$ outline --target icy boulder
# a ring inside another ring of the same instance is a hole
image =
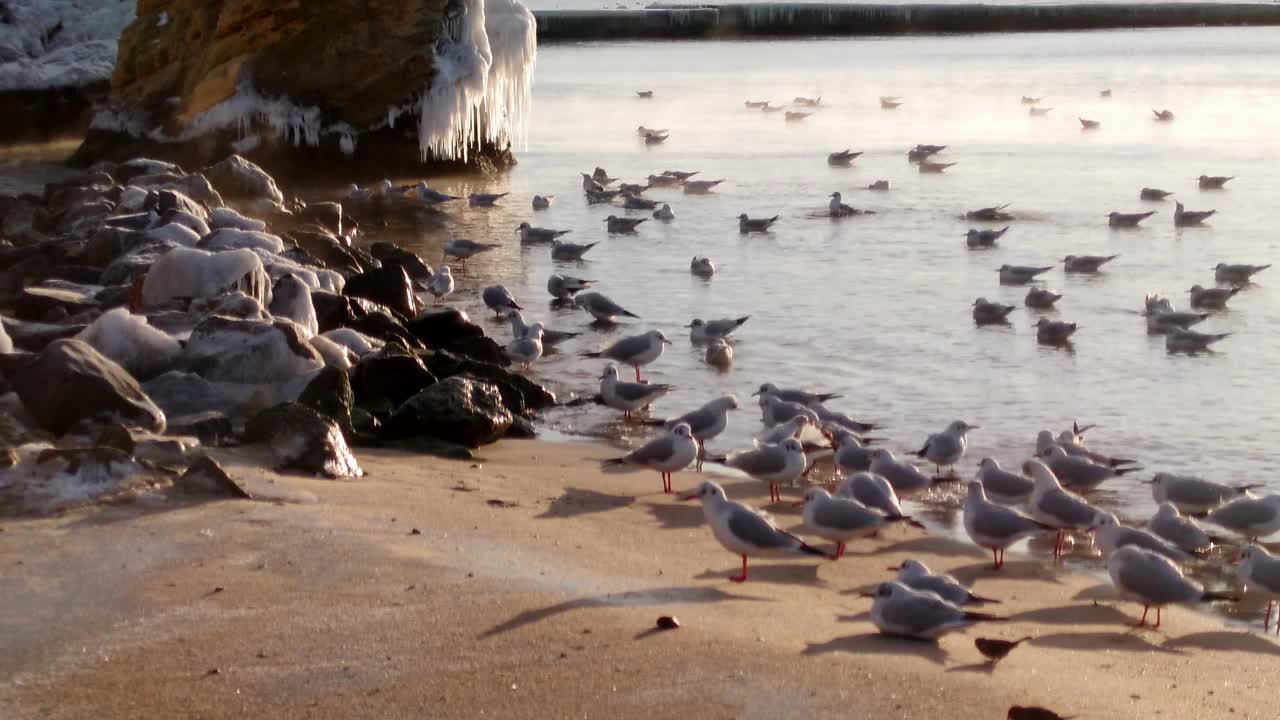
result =
[[[176,298],[205,298],[234,290],[243,292],[265,306],[271,303],[271,283],[262,262],[252,250],[232,250],[224,252],[209,252],[193,248],[177,247],[161,256],[147,273],[143,286],[143,303],[148,306],[156,306]]]
[[[319,354],[306,341],[296,325],[286,320],[267,322],[234,319],[215,315],[205,319],[192,332],[180,360],[182,366],[212,382],[255,384],[285,383],[319,371],[324,364]]]
[[[104,313],[74,338],[88,344],[129,371],[136,378],[144,380],[169,369],[181,352],[181,346],[177,339],[149,325],[145,317],[134,315],[124,308],[117,308]]]

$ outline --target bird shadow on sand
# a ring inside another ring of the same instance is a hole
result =
[[[838,638],[822,643],[809,643],[800,655],[810,656],[831,653],[846,653],[854,655],[899,655],[920,657],[938,665],[944,665],[948,655],[936,642],[888,636],[873,632]]]
[[[853,555],[858,557],[881,556],[887,553],[920,554],[919,553],[949,557],[984,557],[983,553],[978,549],[945,538],[933,537],[915,537],[872,548],[860,544],[857,552],[846,551],[846,555]]]
[[[998,663],[988,662],[980,662],[971,664],[949,668],[946,672],[968,672],[970,673],[992,675]]]
[[[774,584],[795,585],[826,586],[825,582],[818,578],[819,565],[784,564],[758,565],[749,567],[749,577],[748,582],[758,582]],[[737,574],[739,567],[719,571],[708,570],[694,578],[704,580],[726,579]]]
[[[610,495],[593,490],[576,488],[566,488],[564,492],[550,504],[542,514],[536,517],[540,519],[570,518],[588,514],[603,512],[627,507],[635,503],[635,496]]]
[[[1098,584],[1084,589],[1079,592],[1071,599],[1081,601],[1099,601],[1114,602],[1118,600],[1119,596],[1113,585],[1109,584]]]
[[[715,587],[699,586],[682,586],[612,594],[595,597],[580,598],[559,603],[542,608],[521,612],[509,620],[499,624],[480,634],[479,638],[484,639],[501,634],[560,615],[579,610],[612,607],[647,607],[672,604],[704,604],[731,601],[769,602],[770,599],[730,593]]]
[[[661,529],[686,529],[699,527],[706,524],[704,512],[701,506],[696,504],[662,504],[646,503],[645,508],[661,525]]]
[[[1061,633],[1041,635],[1028,642],[1032,646],[1091,652],[1101,649],[1134,652],[1155,652],[1167,654],[1183,655],[1182,651],[1153,643],[1140,634],[1129,632],[1103,632]]]
[[[1245,652],[1268,655],[1280,655],[1280,645],[1266,638],[1250,632],[1212,631],[1191,634],[1167,640],[1162,646],[1169,649],[1191,648],[1238,652]]]
[[[1007,561],[1000,570],[995,570],[990,562],[986,562],[954,568],[947,572],[966,585],[972,585],[979,580],[999,579],[1004,580],[1023,580],[1058,584],[1062,582],[1058,573],[1044,563],[1033,561]]]
[[[1049,625],[1102,625],[1130,623],[1133,619],[1117,608],[1105,605],[1078,604],[1036,609],[1023,612],[1011,617],[1012,621]]]

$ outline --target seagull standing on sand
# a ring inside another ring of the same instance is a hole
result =
[[[1185,577],[1178,565],[1164,556],[1140,547],[1126,546],[1111,554],[1107,560],[1108,570],[1115,587],[1124,598],[1144,604],[1143,618],[1135,625],[1141,627],[1147,625],[1147,616],[1151,607],[1157,608],[1157,618],[1153,627],[1159,629],[1161,622],[1161,611],[1164,606],[1172,604],[1193,604],[1220,601],[1235,602],[1239,599],[1229,594],[1207,591],[1199,584]]]
[[[1099,511],[1079,496],[1063,488],[1050,468],[1040,461],[1032,460],[1024,463],[1022,470],[1033,478],[1034,486],[1028,505],[1031,517],[1057,530],[1057,537],[1054,549],[1054,559],[1062,557],[1067,530],[1087,530],[1095,525],[1099,517]]]
[[[679,424],[689,425],[693,436],[699,445],[696,467],[700,471],[706,455],[705,446],[706,441],[713,439],[721,434],[727,428],[728,412],[739,409],[739,400],[734,395],[726,395],[714,399],[694,410],[666,422],[665,427],[670,430]]]
[[[832,497],[825,489],[810,486],[805,492],[803,501],[798,505],[803,505],[803,522],[816,535],[837,545],[832,560],[837,560],[843,556],[847,544],[850,540],[873,535],[887,524],[893,522],[910,522],[904,517],[891,518],[867,507],[853,499],[845,497]]]
[[[893,519],[910,519],[903,513],[897,493],[884,477],[866,471],[858,471],[843,480],[835,493],[836,497],[851,498],[871,509],[876,510]]]
[[[622,338],[601,351],[583,353],[582,357],[606,359],[634,367],[637,382],[641,382],[640,367],[651,363],[663,354],[665,347],[671,343],[660,330],[652,330],[642,334]]]
[[[1213,547],[1215,539],[1207,533],[1192,519],[1181,514],[1173,504],[1165,502],[1160,504],[1148,525],[1153,533],[1186,552],[1193,554],[1203,554]]]
[[[917,457],[925,459],[934,464],[938,475],[941,476],[941,465],[948,465],[954,475],[954,466],[963,456],[967,448],[967,433],[980,427],[956,419],[944,431],[930,435],[921,449],[915,453]]]
[[[447,265],[439,268],[432,276],[428,284],[427,289],[435,299],[435,304],[440,305],[443,299],[453,292],[455,285],[450,269]]]
[[[1051,532],[1056,529],[1011,508],[989,501],[981,483],[972,481],[968,486],[967,494],[963,509],[963,520],[966,533],[975,544],[993,552],[993,569],[999,570],[1004,565],[1004,553],[1007,548],[1023,539],[1045,532]]]
[[[1260,497],[1244,496],[1236,499],[1212,511],[1207,517],[1207,521],[1236,533],[1252,541],[1268,536],[1280,530],[1280,495],[1272,494]]]
[[[635,383],[619,381],[617,368],[612,364],[605,366],[600,378],[600,394],[606,405],[612,408],[623,411],[624,420],[630,418],[631,414],[649,406],[672,390],[672,386],[663,384]]]
[[[1169,503],[1181,512],[1198,515],[1206,514],[1229,502],[1234,500],[1261,486],[1256,484],[1238,485],[1228,485],[1186,475],[1177,475],[1162,472],[1155,474],[1151,480],[1142,482],[1151,485],[1153,499],[1157,504]]]
[[[1006,621],[1007,618],[962,609],[931,592],[914,590],[899,582],[893,581],[879,584],[874,593],[864,593],[863,596],[874,598],[870,619],[881,633],[890,636],[924,640],[934,640],[949,632],[965,629],[979,622],[994,621]]]
[[[705,321],[699,318],[695,318],[686,327],[690,329],[690,338],[693,343],[698,344],[716,340],[724,340],[749,320],[750,315],[737,318],[728,318]]]
[[[714,536],[725,549],[742,557],[742,570],[740,575],[729,578],[735,582],[745,582],[748,577],[748,557],[774,556],[804,554],[826,557],[825,553],[808,545],[798,538],[780,529],[763,513],[744,504],[728,500],[722,487],[715,482],[704,481],[696,490],[680,497],[685,500],[701,499],[705,516]]]
[[[776,215],[770,218],[754,219],[745,214],[740,214],[737,218],[739,222],[739,231],[741,234],[754,233],[761,233],[768,232],[773,224],[780,220],[780,215]]]
[[[1264,631],[1269,630],[1271,611],[1276,601],[1280,596],[1280,559],[1270,554],[1265,548],[1255,544],[1243,549],[1240,554],[1240,562],[1236,569],[1237,577],[1245,584],[1248,591],[1259,593],[1267,597],[1268,603],[1264,620]],[[1280,635],[1280,620],[1277,620],[1277,634]]]
[[[1004,505],[1014,505],[1026,502],[1030,497],[1034,488],[1034,483],[1024,475],[1003,469],[995,458],[985,457],[979,462],[979,469],[975,477],[975,482],[980,483],[985,493],[995,501]]]
[[[1106,480],[1122,476],[1127,473],[1142,469],[1137,467],[1116,467],[1096,463],[1086,457],[1069,454],[1065,448],[1056,444],[1048,447],[1043,454],[1044,461],[1064,487],[1073,490],[1094,490]]]
[[[662,477],[664,493],[672,493],[672,473],[683,469],[693,462],[698,452],[698,446],[688,426],[681,424],[673,428],[670,432],[655,438],[639,448],[622,457],[605,461],[605,465],[633,465],[645,467],[659,472]]]
[[[482,290],[481,297],[485,305],[500,318],[511,311],[524,310],[516,301],[511,292],[501,284],[487,287]]]
[[[871,468],[873,450],[864,446],[864,441],[858,435],[838,424],[830,423],[823,423],[821,427],[823,433],[828,439],[835,451],[832,460],[837,474],[845,475],[867,471]],[[892,491],[892,485],[888,488]]]
[[[609,323],[615,322],[616,318],[621,316],[639,319],[639,316],[625,309],[603,294],[595,291],[579,293],[574,299],[576,305],[586,311],[599,321]]]
[[[1159,554],[1176,562],[1186,562],[1194,559],[1191,555],[1154,533],[1143,529],[1123,525],[1113,513],[1100,513],[1099,519],[1094,529],[1095,540],[1105,558],[1120,548],[1130,546],[1139,547]]]
[[[777,502],[781,501],[780,486],[784,483],[793,483],[807,470],[807,459],[800,441],[792,437],[777,445],[765,445],[751,449],[730,453],[724,461],[724,465],[739,470],[769,486],[771,501]]]
[[[900,566],[889,569],[897,570],[897,582],[917,591],[931,592],[956,606],[997,603],[1001,601],[977,596],[952,576],[933,573],[923,562],[913,559],[907,559]]]

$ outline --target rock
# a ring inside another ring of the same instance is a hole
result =
[[[66,137],[82,137],[89,128],[93,117],[94,106],[108,98],[111,83],[105,78],[87,85],[0,91],[0,105],[7,109],[0,118],[0,140],[6,143],[47,143]]]
[[[210,232],[207,236],[201,238],[197,245],[199,249],[214,252],[243,249],[253,250],[258,249],[274,254],[282,253],[285,249],[283,241],[280,237],[268,233],[228,228],[224,228]]]
[[[182,352],[181,343],[174,337],[151,326],[145,317],[132,314],[122,306],[104,313],[77,335],[76,339],[85,342],[107,357],[119,364],[139,380],[146,380],[171,368]]]
[[[352,418],[352,408],[354,404],[354,395],[352,386],[346,373],[335,368],[326,367],[309,383],[298,398],[298,403],[310,407],[322,416],[334,420],[347,438],[353,437]]]
[[[349,296],[369,299],[398,313],[405,318],[412,317],[416,314],[417,302],[409,277],[399,265],[385,265],[381,268],[367,271],[347,279],[343,294]]]
[[[234,438],[234,428],[231,421],[225,414],[215,411],[209,411],[201,413],[181,416],[168,415],[168,430],[174,434],[188,435],[198,438],[203,445],[220,445],[226,443]]]
[[[431,455],[452,460],[472,460],[476,458],[475,452],[470,448],[454,443],[428,436],[417,436],[388,441],[379,442],[377,446],[397,449],[406,452],[417,454]]]
[[[356,255],[338,238],[313,226],[292,229],[288,235],[303,250],[321,266],[349,275],[359,274],[365,269]]]
[[[387,242],[374,242],[370,248],[370,254],[385,266],[392,265],[399,265],[411,279],[423,283],[428,283],[435,271],[423,259],[414,253]]]
[[[38,322],[49,318],[52,311],[61,310],[71,316],[99,307],[94,297],[102,290],[102,286],[88,286],[62,281],[52,280],[42,284],[25,288],[19,296],[15,305],[15,313],[20,319]]]
[[[162,227],[180,226],[189,230],[198,238],[210,234],[211,230],[207,223],[199,217],[190,213],[179,210],[169,210],[161,216]],[[192,247],[195,243],[180,243]]]
[[[354,370],[352,377],[352,386],[356,405],[374,413],[389,414],[423,389],[436,383],[437,377],[427,370],[421,360],[398,346],[389,346],[381,351],[364,356]]]
[[[466,313],[455,308],[446,307],[430,309],[406,323],[406,328],[429,347],[447,347],[464,339],[484,337],[484,331],[470,320]]]
[[[191,495],[235,498],[252,500],[253,496],[230,476],[214,459],[205,455],[192,464],[174,483],[174,488],[180,492]]]
[[[117,422],[111,422],[100,429],[95,440],[96,446],[113,448],[122,452],[126,455],[132,456],[136,447],[136,443],[128,428]]]
[[[0,354],[7,354],[15,352],[15,346],[13,340],[8,334],[2,322],[0,322]]]
[[[33,429],[13,414],[6,411],[0,411],[0,448],[16,447],[30,443],[47,441],[51,439],[47,434],[37,429]]]
[[[318,324],[315,309],[311,299],[311,289],[296,275],[290,272],[277,282],[273,290],[273,297],[269,309],[274,317],[290,319],[310,336],[318,334]]]
[[[179,359],[179,366],[196,373],[210,381],[258,384],[287,382],[318,371],[324,366],[320,356],[305,340],[296,325],[289,321],[279,320],[272,322],[242,320],[214,315],[206,318],[193,330]]]
[[[266,230],[268,224],[262,220],[248,217],[229,207],[214,208],[210,213],[210,219],[209,223],[212,229],[229,228],[262,232]]]
[[[163,433],[165,426],[165,415],[151,400],[128,372],[85,343],[75,340],[57,340],[44,349],[32,363],[12,375],[12,383],[26,408],[41,426],[57,434],[62,434],[81,420],[102,417],[115,419],[127,426]]]
[[[343,235],[342,215],[343,211],[341,204],[336,202],[318,202],[309,204],[302,209],[297,215],[301,220],[314,223],[337,236]]]
[[[284,403],[255,415],[246,425],[245,436],[249,442],[268,442],[277,468],[295,468],[309,472],[319,473],[332,478],[358,477],[364,474],[349,449],[341,431],[333,420],[321,416],[313,409],[297,403]]]
[[[147,306],[157,306],[175,298],[203,298],[222,294],[230,290],[239,290],[256,299],[264,306],[271,302],[271,281],[261,260],[253,251],[245,249],[211,252],[193,248],[177,247],[161,255],[147,274],[142,290],[143,303]]]
[[[177,211],[196,218],[203,224],[207,225],[209,218],[208,209],[179,190],[173,189],[162,189],[154,192],[154,207],[152,203],[152,195],[148,193],[148,198],[144,206],[145,210],[154,211],[159,215],[163,217],[172,212]],[[209,232],[206,226],[205,233]]]
[[[72,337],[84,329],[86,325],[76,324],[55,324],[36,322],[26,322],[14,319],[3,317],[0,321],[4,328],[6,333],[11,339],[16,349],[32,352],[39,352],[55,340]]]
[[[234,415],[239,406],[237,399],[224,392],[222,388],[193,373],[177,371],[170,371],[149,380],[142,385],[144,390],[169,418],[198,418],[208,413],[215,413],[225,416]],[[199,433],[182,430],[186,434],[200,435]]]
[[[500,393],[495,385],[453,376],[438,382],[415,395],[400,406],[384,428],[384,435],[390,438],[399,438],[426,435],[473,448],[496,441],[507,432],[513,421],[510,411],[503,405]]]
[[[397,342],[411,349],[423,349],[423,344],[389,310],[369,300],[313,290],[311,294],[313,305],[316,309],[318,325],[321,333],[342,328],[350,328],[370,337],[386,342]]]
[[[459,376],[471,377],[496,385],[502,394],[504,402],[511,411],[517,414],[546,409],[555,406],[556,398],[554,394],[524,376],[493,364],[478,361],[446,351],[431,351],[420,354],[428,370],[440,378]]]
[[[516,415],[511,426],[505,436],[506,438],[527,439],[533,439],[537,437],[537,431],[531,421],[526,418]]]
[[[275,204],[283,204],[284,198],[275,181],[266,171],[252,162],[238,155],[234,154],[204,170],[204,174],[223,197],[234,199],[256,199],[265,200]]]

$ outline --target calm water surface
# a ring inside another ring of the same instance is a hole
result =
[[[490,184],[437,182],[458,191],[495,188],[513,193],[501,209],[454,209],[447,227],[410,239],[434,263],[447,236],[504,242],[502,249],[470,263],[452,300],[482,319],[477,289],[499,279],[527,305],[529,319],[586,333],[537,365],[533,374],[562,392],[593,393],[602,363],[577,356],[622,336],[658,327],[676,342],[645,376],[679,388],[652,408],[655,416],[674,416],[722,393],[736,393],[745,403],[713,451],[746,446],[761,427],[750,393],[766,380],[845,394],[832,405],[858,418],[886,423],[890,447],[898,452],[918,449],[926,436],[958,417],[979,425],[961,469],[967,478],[985,454],[1014,465],[1031,455],[1036,431],[1098,422],[1091,446],[1141,460],[1150,471],[1196,472],[1220,481],[1271,483],[1272,437],[1280,422],[1274,367],[1280,356],[1280,271],[1272,270],[1198,329],[1234,333],[1213,355],[1171,356],[1138,315],[1145,293],[1159,290],[1184,308],[1187,287],[1211,283],[1217,262],[1279,261],[1274,220],[1280,156],[1280,29],[1194,29],[1155,31],[807,41],[598,44],[547,47],[540,50],[533,126],[516,171]],[[718,194],[702,198],[656,189],[650,197],[670,201],[678,218],[670,224],[647,221],[636,236],[607,236],[602,219],[619,208],[585,205],[578,173],[599,165],[631,182],[667,169],[698,170],[705,179],[727,179]],[[1040,316],[1021,306],[1026,289],[998,286],[995,269],[1003,263],[1049,265],[1069,253],[1122,255],[1096,278],[1049,272],[1043,284],[1066,294],[1052,317],[1081,324],[1073,351],[1038,346],[1031,324]],[[589,328],[587,314],[550,309],[544,283],[552,271],[596,279],[600,290],[643,317],[605,331]],[[737,336],[735,367],[725,374],[710,369],[682,329],[691,317],[752,316]],[[973,252],[964,246],[964,210],[1004,203],[1019,216],[997,250]],[[573,231],[572,241],[600,243],[581,264],[552,263],[546,246],[521,247],[512,231],[520,221]],[[644,431],[622,427],[616,413],[593,407],[551,415],[558,430],[639,440]],[[1144,185],[1174,191],[1190,208],[1220,211],[1205,228],[1175,230],[1169,205],[1139,202]],[[798,95],[822,95],[822,110],[800,124],[742,108],[745,99],[785,102]],[[1099,499],[1135,518],[1153,510],[1147,488],[1127,478],[1107,483]],[[943,175],[920,175],[903,154],[915,143],[949,144],[945,158],[960,163]],[[1008,327],[974,327],[969,308],[978,295],[1019,306]],[[876,215],[835,221],[818,216],[835,190]],[[1110,231],[1105,214],[1150,209],[1159,213],[1137,231]],[[770,235],[738,235],[735,215],[784,216]],[[694,254],[711,256],[722,269],[709,283],[688,274]],[[829,168],[825,154],[845,147],[866,152],[852,169]],[[646,148],[634,134],[638,124],[672,130],[666,145]],[[1194,179],[1202,174],[1238,175],[1225,192],[1201,192]],[[1050,116],[1030,118],[1021,95],[1045,96]],[[528,209],[533,193],[557,195],[553,208],[537,214]],[[901,95],[907,104],[895,112],[878,109],[878,95]],[[1173,124],[1152,123],[1151,109],[1168,107],[1178,115]],[[1077,115],[1102,121],[1100,132],[1082,134]],[[888,194],[858,190],[879,178],[893,183]],[[653,89],[655,100],[637,100],[634,89]]]

